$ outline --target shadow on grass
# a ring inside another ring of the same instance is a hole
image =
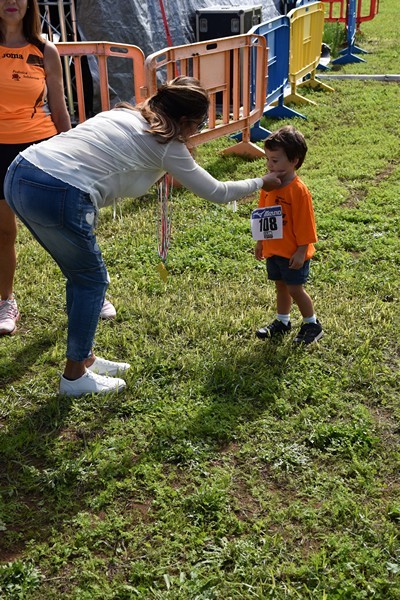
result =
[[[208,458],[223,450],[238,438],[238,429],[245,423],[258,420],[265,413],[269,413],[274,406],[276,399],[280,395],[282,374],[293,352],[292,347],[285,345],[260,343],[259,348],[253,353],[231,359],[226,355],[220,357],[210,365],[205,364],[206,374],[202,388],[202,405],[186,418],[173,423],[166,419],[155,424],[155,433],[149,451],[155,459],[182,466]]]
[[[0,521],[4,529],[0,538],[0,560],[10,560],[10,556],[15,557],[23,548],[28,540],[37,535],[45,536],[49,526],[52,507],[46,491],[41,489],[33,474],[36,469],[44,470],[52,465],[51,448],[52,440],[57,437],[70,408],[70,401],[59,403],[57,398],[52,398],[46,405],[38,406],[35,411],[25,413],[24,417],[0,436],[0,488],[3,494],[3,500],[0,504]],[[33,396],[29,401],[36,402]]]
[[[83,493],[87,491],[80,479],[87,448],[88,440],[84,432],[84,424],[82,431],[68,426],[69,417],[75,403],[79,402],[78,410],[86,410],[93,419],[93,427],[99,432],[113,413],[106,396],[99,402],[91,398],[77,400],[53,394],[44,405],[42,393],[39,398],[33,393],[29,399],[29,409],[22,405],[19,414],[23,411],[22,418],[14,417],[14,421],[2,435],[0,431],[0,562],[14,560],[22,554],[27,543],[33,539],[38,542],[48,538],[52,530],[61,528],[64,522],[82,509]],[[67,456],[60,457],[60,446],[67,447]],[[96,402],[96,411],[92,403]]]
[[[2,357],[0,365],[0,390],[23,377],[26,373],[37,361],[40,355],[54,345],[54,339],[47,335],[42,337],[31,343],[24,343],[20,350],[10,352],[5,359]]]
[[[147,431],[148,439],[152,441],[136,459],[135,463],[110,473],[109,480],[94,475],[97,469],[95,459],[88,473],[88,483],[82,475],[87,465],[92,440],[96,445],[106,427],[107,420],[119,416],[121,420],[121,436],[124,436],[123,423],[128,416],[133,417],[139,407],[137,401],[130,403],[122,395],[111,403],[105,396],[94,405],[93,399],[82,400],[74,407],[82,413],[82,431],[68,426],[68,418],[76,400],[54,396],[45,404],[28,413],[0,437],[0,487],[7,495],[7,504],[0,505],[0,521],[7,527],[0,540],[0,562],[22,554],[28,541],[32,539],[37,543],[48,539],[52,531],[59,530],[76,514],[87,509],[86,498],[92,494],[98,495],[115,479],[132,476],[132,469],[141,463],[186,466],[191,464],[193,460],[207,464],[235,440],[241,424],[257,420],[272,407],[281,387],[282,372],[293,351],[287,346],[261,344],[254,353],[245,354],[239,358],[221,354],[208,365],[205,357],[201,396],[194,412],[188,412],[186,418],[171,420],[170,415],[154,419],[151,431]],[[143,399],[142,412],[152,413],[153,407]],[[68,454],[60,458],[59,449],[64,443]],[[175,401],[183,408],[185,400],[181,397]],[[145,495],[151,492],[143,488]]]

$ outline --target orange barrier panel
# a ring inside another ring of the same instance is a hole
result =
[[[328,7],[328,14],[325,18],[326,21],[338,22],[336,21],[347,23],[348,17],[348,0],[322,0]],[[357,29],[359,29],[361,23],[372,19],[378,14],[379,8],[379,0],[357,0],[357,8],[356,21]]]
[[[322,2],[316,2],[294,9],[287,14],[290,19],[290,51],[289,80],[291,88],[291,94],[285,97],[285,103],[293,103],[298,104],[307,103],[315,105],[317,103],[305,98],[297,93],[297,88],[301,86],[305,86],[322,89],[328,91],[334,91],[333,88],[322,83],[316,79],[316,70],[320,60],[322,40],[324,24],[324,7]],[[308,76],[309,78],[305,80],[302,79]]]
[[[154,53],[146,58],[145,67],[148,96],[156,92],[158,79],[170,80],[178,74],[194,76],[199,79],[210,95],[209,121],[207,129],[191,137],[188,146],[193,147],[210,140],[241,131],[242,141],[225,150],[224,153],[232,153],[254,157],[264,156],[263,149],[250,141],[250,127],[260,119],[263,113],[267,86],[267,50],[264,36],[256,35],[240,35],[169,48]],[[251,99],[250,75],[252,71],[255,75],[255,88],[256,92],[253,105]],[[254,68],[251,70],[252,60]]]
[[[371,20],[378,14],[379,8],[379,0],[358,0],[357,13],[356,20],[357,28],[359,28],[361,23],[365,21]],[[365,6],[368,1],[370,4],[369,9]]]
[[[93,56],[97,58],[99,73],[99,82],[101,105],[101,110],[109,110],[111,106],[107,64],[108,59],[112,57],[127,59],[131,60],[133,64],[132,75],[132,90],[137,102],[143,100],[143,90],[145,90],[145,79],[144,64],[145,58],[141,49],[136,46],[117,43],[105,42],[64,42],[56,44],[60,56],[68,57],[73,64],[75,75],[75,90],[78,109],[79,122],[86,120],[86,116],[84,90],[81,62],[81,57]],[[76,115],[71,115],[72,118]]]
[[[348,0],[322,0],[327,6],[328,10],[328,14],[325,18],[326,21],[341,22],[347,22],[347,8]]]

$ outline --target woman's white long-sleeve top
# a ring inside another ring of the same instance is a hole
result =
[[[68,131],[43,142],[30,147],[21,153],[28,161],[52,176],[88,193],[97,209],[110,204],[114,199],[120,197],[138,197],[144,194],[165,172],[169,173],[183,185],[199,196],[216,203],[225,203],[236,200],[261,188],[264,180],[257,178],[238,181],[221,182],[215,179],[195,162],[185,144],[175,140],[165,144],[158,143],[157,137],[148,132],[149,125],[138,111],[127,109],[114,109],[99,114]]]

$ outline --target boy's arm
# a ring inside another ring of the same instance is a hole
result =
[[[307,187],[305,188],[302,195],[298,199],[298,201],[293,203],[293,225],[294,233],[298,243],[297,248],[289,260],[289,268],[294,269],[300,269],[304,264],[309,244],[317,242],[318,238],[317,239],[314,211],[311,194]]]
[[[300,246],[299,245],[295,252],[291,257],[289,260],[289,268],[292,269],[300,269],[303,265],[305,261],[306,254],[308,246],[308,244]]]
[[[263,258],[263,245],[262,240],[258,240],[255,245],[254,253],[257,260],[262,260]]]
[[[317,237],[314,210],[311,195],[308,189],[304,188],[301,195],[292,204],[292,208],[293,230],[297,243],[298,248],[304,245],[317,242]]]

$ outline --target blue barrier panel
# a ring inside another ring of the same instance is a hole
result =
[[[357,27],[356,8],[357,0],[349,0],[347,15],[347,48],[340,52],[341,56],[331,62],[334,64],[347,64],[352,63],[365,62],[365,60],[355,55],[368,53],[355,45],[355,39]]]
[[[290,28],[290,19],[284,15],[270,20],[254,27],[247,33],[261,35],[265,37],[268,50],[268,72],[267,95],[263,114],[269,118],[279,119],[296,117],[305,118],[304,116],[294,110],[284,106],[284,93],[285,89],[288,84],[289,60]],[[258,121],[251,129],[251,141],[259,141],[264,139],[271,133],[266,129],[261,127]],[[254,97],[256,89],[252,88],[250,96]],[[254,77],[252,73],[251,80],[251,85],[253,86]],[[276,102],[276,106],[271,105]]]

